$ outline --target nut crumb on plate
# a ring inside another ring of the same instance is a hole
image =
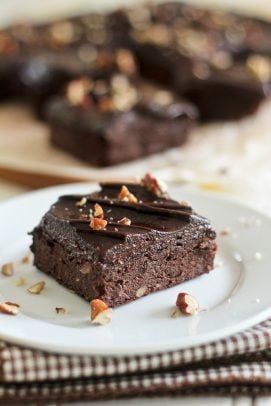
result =
[[[63,307],[56,307],[55,310],[57,314],[66,314],[67,312],[65,308]]]
[[[26,254],[28,255],[23,256],[21,260],[22,263],[27,264],[31,262],[31,254]]]
[[[21,286],[25,285],[27,281],[26,282],[26,278],[21,277],[19,278],[18,278],[16,282],[16,286],[20,287]]]
[[[20,307],[18,304],[11,302],[2,302],[4,303],[0,303],[0,312],[6,314],[13,315],[17,315],[19,311]]]
[[[179,293],[176,301],[176,305],[181,312],[182,314],[189,315],[195,315],[197,314],[199,310],[199,306],[197,301],[195,297],[187,293],[183,292]]]
[[[2,265],[1,269],[1,273],[5,276],[12,276],[14,272],[14,267],[12,262],[8,262],[10,263],[6,263]]]
[[[90,302],[91,310],[91,323],[95,324],[104,325],[110,323],[111,319],[111,317],[112,309],[108,307],[108,305],[101,300],[99,299],[95,299]]]
[[[40,294],[43,290],[45,287],[45,282],[43,281],[41,281],[37,283],[28,288],[28,292],[34,294]]]

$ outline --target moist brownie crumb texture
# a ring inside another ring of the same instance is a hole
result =
[[[33,239],[32,250],[34,254],[34,264],[42,271],[49,274],[61,284],[70,289],[88,301],[99,298],[112,308],[134,300],[153,292],[170,287],[208,272],[212,270],[216,250],[215,233],[208,221],[194,212],[188,205],[184,206],[171,199],[163,192],[155,194],[141,184],[132,184],[126,185],[129,192],[137,198],[137,202],[118,198],[123,184],[101,184],[101,190],[86,196],[86,203],[81,207],[75,204],[82,200],[82,196],[62,196],[44,216],[40,223],[33,231]],[[98,229],[91,227],[92,219],[105,220],[106,226]],[[99,217],[94,217],[97,204],[102,208],[103,214],[99,211]]]

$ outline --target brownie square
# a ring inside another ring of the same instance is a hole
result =
[[[44,24],[33,24],[29,23],[19,24],[0,30],[0,98],[15,97],[20,97],[31,104],[39,117],[43,119],[43,108],[45,101],[55,94],[61,94],[64,86],[68,81],[85,73],[90,73],[98,67],[101,71],[108,69],[106,64],[110,64],[110,53],[113,48],[112,34],[107,28],[107,19],[105,14],[97,13],[91,13],[84,16],[65,19]],[[102,47],[103,51],[99,52]]]
[[[98,298],[113,307],[132,301],[140,297],[178,284],[208,272],[212,270],[216,250],[215,233],[207,219],[195,213],[189,205],[172,200],[156,180],[148,174],[140,183],[124,185],[120,183],[103,183],[99,191],[86,196],[62,196],[43,217],[40,223],[33,231],[33,243],[31,248],[34,254],[34,264],[42,271],[50,275],[62,285],[70,289],[88,301]]]
[[[239,63],[235,63],[233,66],[223,69],[217,69],[209,67],[203,64],[194,64],[196,74],[194,74],[190,81],[189,88],[182,94],[196,105],[200,112],[201,120],[204,121],[238,120],[245,116],[255,113],[267,94],[270,94],[271,88],[271,81],[262,79],[253,67],[253,58],[248,58],[248,62],[252,61],[251,65]],[[255,65],[259,63],[255,60]],[[270,74],[271,72],[271,63],[270,65]]]
[[[108,166],[130,161],[141,157],[160,152],[184,143],[197,117],[197,111],[194,106],[176,96],[171,92],[151,86],[138,79],[132,79],[130,76],[116,72],[98,79],[90,79],[82,78],[68,84],[66,97],[57,98],[48,104],[46,116],[51,129],[51,141],[53,145],[63,149],[77,157],[97,166]]]
[[[126,40],[130,38],[130,47],[138,58],[140,70],[145,77],[153,79],[170,87],[197,106],[199,110],[201,119],[205,121],[238,119],[255,112],[261,103],[271,91],[271,27],[270,23],[220,10],[207,10],[174,2],[170,2],[149,7],[141,10],[135,8],[126,10],[121,14],[115,12],[115,20],[119,19],[119,24],[123,26],[126,16]]]

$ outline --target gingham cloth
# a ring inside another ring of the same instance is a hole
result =
[[[11,344],[1,343],[0,350],[0,404],[19,402],[24,403],[43,400],[44,402],[53,401],[87,400],[123,396],[134,396],[159,393],[163,394],[208,394],[243,393],[258,394],[271,393],[271,319],[250,329],[219,341],[189,349],[153,355],[123,357],[105,357],[58,355],[30,349],[22,348]]]

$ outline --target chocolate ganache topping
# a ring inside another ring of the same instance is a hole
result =
[[[209,229],[209,224],[206,219],[201,217],[194,213],[189,205],[180,203],[169,198],[166,193],[156,194],[141,184],[125,184],[129,192],[136,197],[137,202],[131,202],[127,199],[120,200],[119,195],[124,184],[118,183],[101,183],[101,190],[90,195],[84,196],[82,201],[82,196],[74,195],[67,195],[60,197],[58,201],[51,209],[51,214],[69,223],[80,234],[82,238],[87,239],[91,234],[91,242],[95,236],[99,245],[103,239],[108,240],[105,245],[114,245],[120,240],[124,241],[136,235],[146,233],[168,233],[177,232],[189,223],[195,218],[202,223],[202,228]],[[95,204],[99,204],[103,211],[103,216],[107,224],[103,229],[94,229],[90,227],[90,221],[94,212]],[[121,221],[126,218],[129,221]],[[211,227],[209,232],[212,233]]]

